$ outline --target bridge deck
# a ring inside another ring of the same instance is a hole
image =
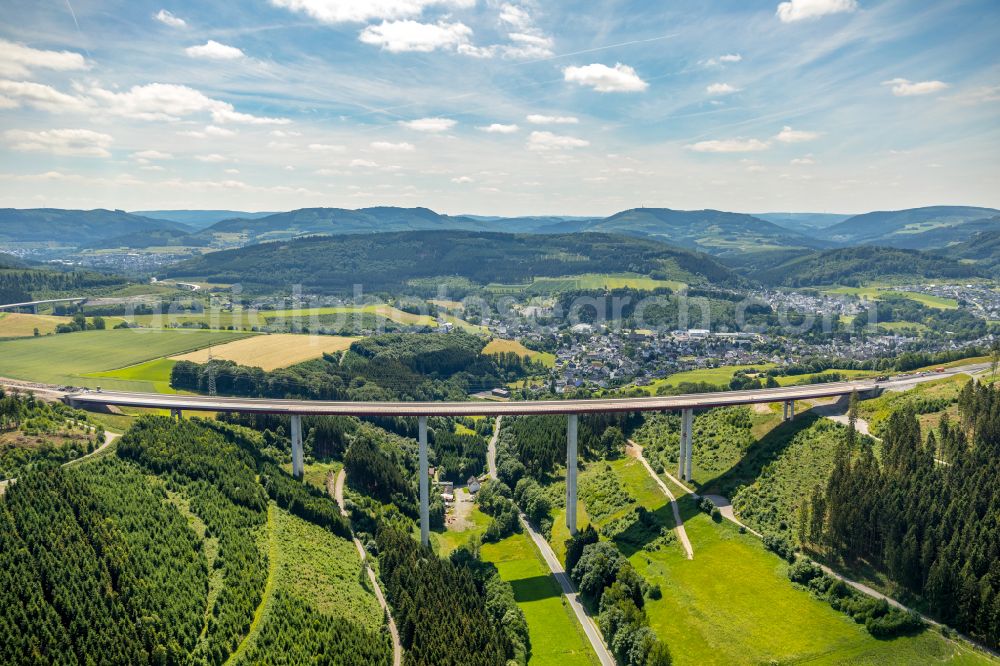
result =
[[[348,402],[172,395],[101,391],[89,391],[68,395],[67,399],[73,404],[110,405],[170,409],[188,411],[243,412],[279,414],[321,415],[392,416],[492,416],[538,414],[577,414],[611,412],[665,411],[689,408],[706,408],[842,396],[855,391],[860,393],[876,389],[880,386],[875,380],[865,380],[767,389],[691,394],[655,397],[573,400],[527,401],[411,402]]]

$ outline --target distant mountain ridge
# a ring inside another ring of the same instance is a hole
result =
[[[180,210],[164,210],[132,211],[133,214],[154,219],[167,220],[181,223],[198,230],[208,227],[222,220],[238,218],[253,219],[275,214],[275,212],[252,212],[228,210],[206,210],[182,209]]]
[[[195,231],[190,227],[174,221],[152,219],[118,210],[97,209],[93,210],[71,210],[44,208],[40,209],[7,209],[0,209],[0,242],[22,243],[35,242],[39,243],[56,241],[68,245],[82,246],[128,234],[168,230],[184,233]]]
[[[817,235],[827,240],[842,244],[874,244],[907,247],[913,242],[913,237],[933,230],[952,229],[955,233],[947,234],[948,242],[959,242],[968,239],[967,229],[963,229],[964,223],[1000,215],[1000,210],[988,208],[961,206],[932,206],[894,211],[878,211],[857,215],[821,231]]]

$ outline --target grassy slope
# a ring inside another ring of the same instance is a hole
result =
[[[694,560],[687,560],[679,547],[665,547],[649,552],[631,543],[619,544],[639,572],[651,582],[661,585],[663,599],[647,602],[646,609],[653,630],[670,645],[676,665],[715,664],[802,663],[843,664],[988,663],[982,657],[929,631],[916,637],[884,641],[873,639],[862,627],[789,583],[784,562],[764,549],[756,538],[740,534],[730,523],[718,524],[698,511],[689,496],[680,500],[686,529],[695,549]],[[652,511],[663,524],[673,525],[666,500],[637,462],[625,459],[610,463],[624,486],[638,502]],[[592,464],[582,474],[595,474],[597,466]],[[564,518],[562,510],[556,517],[557,526]],[[675,486],[675,495],[684,494]]]
[[[160,327],[171,323],[182,324],[186,322],[207,324],[213,328],[233,326],[239,329],[246,329],[265,326],[274,321],[307,320],[311,317],[343,315],[345,323],[350,323],[350,317],[356,313],[377,315],[404,325],[436,326],[435,318],[425,315],[414,315],[385,304],[373,304],[362,306],[327,307],[277,310],[238,310],[233,312],[223,311],[214,313],[180,312],[169,314],[137,315],[128,319],[143,326],[150,327]]]
[[[605,289],[628,288],[644,290],[651,290],[664,287],[677,291],[686,287],[685,283],[673,280],[660,280],[635,274],[623,273],[621,274],[585,274],[560,278],[536,278],[531,283],[522,285],[494,283],[487,285],[487,289],[496,293],[519,293],[529,289],[533,291],[553,293],[559,291],[587,289]]]
[[[576,620],[561,594],[560,589],[527,535],[522,533],[513,535],[495,544],[484,544],[481,550],[482,559],[495,564],[502,578],[512,584],[516,601],[524,613],[528,624],[531,647],[530,664],[534,666],[569,666],[598,664],[597,660]]]
[[[521,343],[515,340],[497,339],[493,339],[486,345],[482,351],[483,354],[492,354],[513,352],[517,353],[519,357],[528,356],[534,360],[542,363],[547,367],[553,367],[555,362],[555,355],[551,353],[541,352],[530,350]]]
[[[282,619],[271,612],[271,600],[278,589],[283,590],[306,602],[316,610],[330,617],[343,617],[360,623],[373,631],[382,625],[383,614],[373,594],[361,586],[361,562],[351,541],[335,536],[328,531],[279,509],[273,504],[269,507],[268,536],[266,542],[269,546],[269,578],[264,598],[248,634],[230,663],[239,663],[242,656],[251,652],[258,633],[269,622],[281,623]]]
[[[88,374],[118,369],[213,344],[220,344],[244,337],[243,333],[192,331],[141,331],[122,329],[116,330],[81,332],[36,338],[0,341],[0,376],[58,384],[69,384],[81,386],[98,386],[126,390],[151,390],[150,382],[145,381],[87,377]]]
[[[317,335],[272,334],[252,337],[234,341],[212,348],[211,353],[214,358],[232,361],[241,365],[261,368],[267,371],[285,367],[320,357],[325,353],[332,353],[345,350],[358,338],[352,337]],[[209,349],[201,349],[196,351],[174,356],[173,360],[185,360],[200,363],[207,363],[209,354]]]

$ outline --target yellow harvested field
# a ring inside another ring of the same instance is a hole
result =
[[[0,337],[6,338],[15,337],[26,337],[34,335],[34,329],[38,328],[40,336],[54,332],[58,324],[70,322],[70,318],[42,315],[37,315],[17,313],[0,313]]]
[[[217,359],[229,360],[239,364],[269,370],[285,367],[320,357],[324,353],[331,353],[347,349],[358,338],[351,337],[288,334],[272,334],[255,336],[220,345],[211,349],[212,356]],[[208,362],[208,348],[171,357],[175,360],[183,360],[201,363]]]
[[[481,353],[487,355],[514,352],[520,357],[529,356],[532,360],[543,363],[547,368],[554,366],[555,358],[554,354],[530,350],[518,341],[514,340],[501,339],[495,338],[488,343],[483,349]]]

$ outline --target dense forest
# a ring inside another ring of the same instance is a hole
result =
[[[219,283],[243,283],[245,291],[271,292],[299,283],[306,290],[350,294],[359,283],[368,293],[391,292],[398,294],[415,280],[458,275],[477,284],[530,282],[534,277],[555,277],[588,273],[612,273],[631,272],[687,282],[736,283],[734,274],[709,256],[682,250],[655,241],[604,234],[526,235],[456,231],[418,231],[395,233],[306,238],[285,243],[269,243],[213,253],[175,265],[168,272],[171,277],[200,277]]]
[[[857,438],[854,446],[844,443],[838,448],[833,470],[825,489],[816,489],[807,508],[809,528],[804,530],[804,540],[818,552],[847,560],[869,562],[887,574],[892,581],[918,598],[935,617],[994,647],[1000,645],[1000,476],[996,462],[1000,455],[1000,390],[970,381],[960,393],[958,404],[960,417],[955,423],[946,418],[925,439],[915,413],[905,408],[892,413],[884,429],[880,456],[876,456],[866,438]]]
[[[228,660],[249,631],[254,614],[264,597],[269,555],[259,540],[267,520],[268,497],[288,511],[343,538],[350,532],[331,498],[290,479],[268,454],[261,434],[222,423],[143,417],[122,437],[117,454],[80,468],[45,467],[29,471],[9,489],[0,505],[0,654],[2,663],[39,663],[220,664]],[[264,645],[279,645],[288,640],[320,652],[339,645],[348,650],[338,663],[358,664],[388,663],[388,647],[381,635],[355,623],[322,616],[295,597],[283,596],[275,601],[284,611],[280,633],[268,622],[259,640]],[[190,527],[187,516],[204,526],[203,539]]]
[[[795,258],[776,266],[771,265],[750,276],[766,284],[796,287],[839,284],[849,286],[861,286],[869,282],[889,278],[961,279],[979,276],[982,269],[947,258],[914,250],[869,246],[860,246],[826,251]]]
[[[88,296],[96,288],[103,288],[125,286],[126,282],[122,277],[98,273],[77,271],[65,272],[46,270],[33,270],[5,269],[0,268],[0,304],[26,302],[64,293],[69,296]]]
[[[513,371],[507,359],[502,370],[496,357],[480,354],[486,343],[482,338],[459,331],[446,334],[387,334],[355,341],[347,351],[340,354],[325,354],[322,358],[269,372],[224,361],[213,361],[217,389],[221,394],[275,398],[298,397],[312,399],[366,401],[385,400],[463,400],[472,392],[487,390],[501,384]],[[172,369],[171,384],[176,388],[205,392],[208,384],[208,366],[181,360]]]
[[[415,541],[411,535],[385,525],[376,534],[382,576],[405,651],[406,666],[430,666],[467,664],[471,666],[504,666],[514,655],[514,649],[499,623],[492,621],[487,611],[483,593],[469,568],[439,558]]]

